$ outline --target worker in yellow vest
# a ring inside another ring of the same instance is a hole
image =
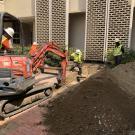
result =
[[[73,59],[74,63],[72,67],[71,66],[71,71],[73,71],[76,66],[79,70],[78,73],[78,75],[82,75],[82,52],[78,49],[73,53],[72,52],[71,56]]]
[[[113,55],[115,59],[115,65],[119,65],[121,63],[122,59],[122,55],[124,52],[124,48],[122,44],[121,44],[119,39],[117,37],[115,40],[115,47],[113,53]]]

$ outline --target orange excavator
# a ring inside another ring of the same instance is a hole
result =
[[[56,44],[52,42],[46,43],[37,48],[33,44],[29,52],[28,56],[20,55],[13,55],[12,53],[14,49],[10,41],[13,37],[14,31],[10,27],[6,28],[4,27],[8,24],[16,23],[20,26],[20,30],[21,32],[22,28],[20,21],[15,17],[9,14],[4,12],[5,13],[0,13],[0,41],[1,45],[0,50],[0,100],[0,117],[3,118],[9,117],[25,110],[45,100],[49,98],[52,94],[52,92],[56,85],[65,81],[66,76],[67,58],[67,51],[62,51]],[[59,66],[58,68],[60,71],[58,75],[46,75],[44,71],[45,71],[45,63],[48,58],[48,53],[51,53],[50,52],[60,57],[61,59],[59,62]],[[53,83],[53,81],[48,82],[44,81],[51,78],[56,78],[56,79]],[[22,45],[22,53],[23,51],[24,45]],[[20,38],[21,36],[24,34],[20,34]],[[43,72],[39,72],[40,69]]]

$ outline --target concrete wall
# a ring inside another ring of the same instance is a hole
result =
[[[33,24],[34,23],[23,23],[22,27],[23,25],[23,34],[24,34],[23,38],[25,39],[24,42],[25,45],[31,45],[32,39],[33,41],[33,26],[32,28]]]
[[[131,49],[135,50],[135,11],[134,9],[133,22],[132,30],[131,41]]]
[[[130,0],[128,0],[129,4],[131,5],[133,2],[134,1],[134,7],[135,5],[135,0]]]
[[[30,17],[34,16],[34,14],[33,9],[34,11],[33,7],[34,9],[33,4],[34,0],[5,0],[5,4],[4,2],[5,7],[5,11],[6,11],[18,17]]]
[[[4,2],[2,1],[0,1],[0,11],[4,11]]]
[[[36,35],[35,26],[35,22],[33,22],[33,42],[37,41],[36,40]]]
[[[83,51],[84,51],[85,37],[85,13],[78,13],[76,14],[70,14],[69,19],[69,47],[77,48]]]
[[[86,10],[86,0],[69,0],[69,13],[74,13],[81,12],[85,12]]]

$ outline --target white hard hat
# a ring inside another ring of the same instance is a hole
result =
[[[11,36],[13,38],[14,33],[14,29],[10,27],[9,27],[5,29],[5,32]]]
[[[37,42],[33,42],[33,45],[38,45]]]
[[[118,37],[117,39],[116,37],[115,42],[119,42],[120,41]]]
[[[77,54],[81,53],[81,52],[78,48],[76,51]]]

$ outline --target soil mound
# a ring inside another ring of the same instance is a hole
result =
[[[128,94],[132,96],[135,96],[135,62],[129,62],[131,63],[123,64],[122,64],[116,67],[109,72],[111,76],[109,77],[111,78],[113,82],[117,83],[122,90],[123,90]]]
[[[49,103],[48,110],[48,114],[44,116],[44,122],[45,126],[49,127],[48,131],[48,135],[130,135],[131,133],[135,133],[135,116],[134,118],[135,110],[135,102],[130,98],[120,89],[118,85],[113,83],[108,74],[108,72],[104,71],[100,72],[99,72],[91,77],[87,80],[82,83],[78,86],[69,89],[65,94],[60,96],[59,98],[54,100]]]

